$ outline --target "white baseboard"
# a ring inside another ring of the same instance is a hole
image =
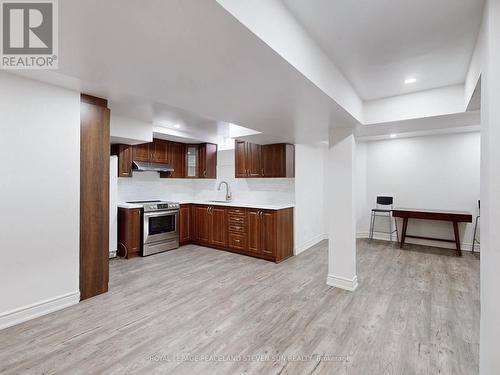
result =
[[[454,249],[454,244],[449,245],[449,247],[445,247],[442,242],[429,240],[423,240],[415,241],[409,237],[405,242],[415,244],[432,244],[428,246],[439,247],[449,249]],[[373,238],[377,240],[390,241],[390,237],[389,234],[380,233],[374,232]],[[461,250],[466,251],[472,252],[472,243],[463,242],[461,245]],[[369,232],[357,232],[356,238],[361,239],[365,239],[369,238]],[[475,248],[475,252],[480,252],[480,245],[476,243]],[[392,242],[397,242],[395,234],[394,233]]]
[[[357,276],[355,276],[351,279],[346,278],[338,276],[331,275],[327,275],[327,285],[342,289],[349,291],[354,291],[357,289],[358,285]]]
[[[327,234],[320,234],[305,242],[295,247],[294,255],[297,255],[313,246],[322,241],[329,238]]]
[[[80,297],[80,291],[75,291],[77,292],[70,293],[37,303],[29,305],[13,310],[2,313],[0,313],[0,330],[9,327],[16,325],[21,323],[50,313],[79,303]]]

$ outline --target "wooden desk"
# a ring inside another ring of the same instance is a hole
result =
[[[406,237],[413,238],[439,241],[455,243],[456,247],[457,256],[461,256],[461,249],[458,225],[459,222],[472,223],[472,214],[468,212],[456,211],[429,210],[425,209],[415,209],[397,208],[393,210],[393,216],[398,217],[403,219],[403,225],[400,246],[401,249],[404,245]],[[452,222],[454,231],[454,240],[448,239],[437,238],[408,235],[407,234],[408,219],[435,220]]]

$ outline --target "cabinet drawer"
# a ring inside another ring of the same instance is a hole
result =
[[[246,217],[230,216],[229,216],[228,220],[231,225],[246,225]]]
[[[227,211],[229,216],[245,216],[246,214],[246,210],[241,208],[232,208]]]
[[[246,231],[246,227],[244,226],[238,225],[234,225],[230,223],[229,227],[228,225],[228,230],[232,232],[238,232],[245,233]]]
[[[247,239],[246,235],[234,233],[229,233],[228,240],[229,247],[233,249],[242,250],[246,250],[247,246]]]

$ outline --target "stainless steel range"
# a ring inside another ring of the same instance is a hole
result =
[[[142,255],[146,256],[169,250],[171,250],[179,247],[179,231],[178,227],[179,215],[179,204],[175,202],[171,202],[156,200],[151,201],[136,201],[127,203],[140,204],[143,206],[143,248]]]

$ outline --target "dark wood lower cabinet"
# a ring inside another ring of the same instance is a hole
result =
[[[117,256],[128,258],[139,256],[141,249],[141,209],[138,208],[130,209],[120,207],[118,210],[118,243]]]
[[[80,294],[80,299],[83,300],[108,291],[109,269],[109,167],[110,149],[109,145],[110,133],[109,127],[110,111],[107,107],[107,100],[88,96],[82,94],[81,98],[80,161]]]
[[[184,205],[180,205],[179,216],[179,241],[181,245],[189,243],[191,240],[191,224],[190,226],[191,218],[191,205],[187,204],[182,204]]]
[[[191,241],[196,244],[239,253],[278,262],[293,256],[293,208],[278,210],[268,210],[240,208],[218,206],[192,205],[191,210]],[[181,222],[185,219],[181,218]]]

